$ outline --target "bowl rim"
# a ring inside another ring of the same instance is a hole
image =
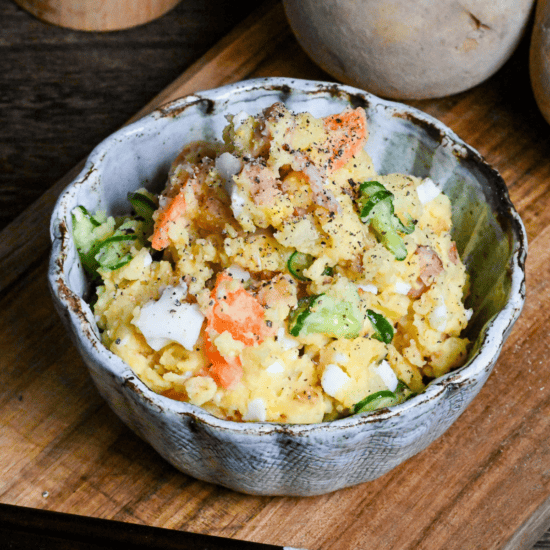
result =
[[[505,182],[496,169],[489,165],[479,152],[467,144],[453,131],[440,121],[414,107],[381,98],[363,90],[339,83],[279,77],[266,77],[242,81],[205,91],[190,94],[161,105],[149,114],[113,133],[98,144],[89,155],[83,169],[59,196],[51,217],[51,230],[52,248],[50,259],[49,281],[53,295],[69,314],[77,339],[98,364],[116,377],[119,383],[135,392],[147,405],[170,415],[190,417],[209,427],[226,432],[254,435],[283,433],[287,435],[312,435],[322,432],[334,432],[393,419],[420,405],[442,398],[444,394],[469,383],[489,365],[491,370],[508,334],[521,312],[525,299],[525,263],[527,252],[527,235],[523,224],[509,197]],[[220,419],[198,406],[170,399],[150,390],[122,359],[103,346],[85,310],[90,307],[69,287],[65,271],[71,237],[62,215],[64,201],[74,187],[85,182],[91,172],[98,170],[111,142],[138,133],[146,126],[166,117],[176,117],[191,105],[228,102],[237,94],[250,93],[258,90],[306,93],[328,93],[358,99],[373,108],[381,107],[408,118],[414,123],[437,131],[448,140],[456,155],[470,158],[484,170],[498,194],[498,213],[509,221],[513,241],[508,269],[511,279],[509,296],[504,307],[483,327],[484,334],[477,350],[466,364],[430,382],[424,391],[401,404],[391,408],[349,416],[341,419],[311,424],[291,424],[264,422],[239,422]]]

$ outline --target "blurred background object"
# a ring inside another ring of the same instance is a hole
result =
[[[461,2],[454,0],[341,0],[284,0],[285,10],[292,28],[301,46],[316,63],[338,80],[386,98],[403,99],[422,99],[442,97],[469,89],[490,77],[505,63],[515,50],[525,30],[535,0],[468,0]]]
[[[180,0],[13,0],[20,6],[40,19],[59,26],[88,31],[110,31],[124,29],[140,25],[148,22],[161,16],[176,6]]]
[[[531,38],[529,63],[530,77],[534,95],[538,106],[546,120],[550,123],[550,0],[538,0],[536,10],[534,26]]]

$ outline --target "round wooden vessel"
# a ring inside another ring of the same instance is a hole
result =
[[[53,24],[78,30],[93,31],[110,31],[124,29],[140,25],[156,19],[174,7],[181,0],[14,0],[18,5],[31,13],[38,18]]]

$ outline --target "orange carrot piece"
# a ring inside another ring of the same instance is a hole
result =
[[[218,384],[225,388],[242,379],[243,371],[239,358],[227,359],[221,355],[215,345],[210,340],[211,334],[221,334],[226,331],[230,333],[233,339],[241,342],[246,346],[251,346],[256,343],[260,343],[273,333],[274,329],[268,327],[264,321],[264,310],[255,298],[242,287],[232,290],[223,286],[233,280],[227,273],[219,273],[214,289],[211,294],[214,304],[206,315],[207,323],[204,334],[205,353],[212,364],[209,369],[209,374]]]
[[[208,370],[208,374],[213,378],[217,385],[227,388],[241,380],[243,374],[243,370],[239,358],[227,360],[221,355],[214,344],[210,340],[208,333],[205,333],[205,352],[208,358],[212,363]]]
[[[209,370],[209,374],[216,384],[226,389],[240,381],[243,375],[243,370],[241,364],[229,363],[222,364],[220,363],[216,363],[211,366]]]
[[[207,329],[213,330],[219,334],[227,330],[234,339],[242,342],[247,346],[260,343],[273,332],[264,322],[264,310],[260,303],[248,292],[242,287],[232,290],[220,291],[223,284],[234,280],[225,273],[219,273],[212,295],[214,302],[211,312],[207,314],[208,320]],[[224,294],[220,299],[218,294]]]
[[[367,124],[365,112],[363,108],[359,107],[353,110],[349,109],[341,113],[328,116],[323,119],[325,129],[331,132],[329,139],[329,148],[334,152],[328,162],[328,171],[333,172],[343,167],[349,160],[360,152],[364,145],[367,139]]]
[[[154,232],[151,238],[152,248],[159,251],[167,247],[169,243],[168,231],[170,223],[174,223],[178,218],[182,216],[185,210],[185,204],[183,188],[172,200],[164,212],[160,213],[159,217],[156,222]]]
[[[234,292],[228,293],[224,300],[219,301],[213,308],[213,315],[208,326],[219,334],[228,331],[234,339],[240,341],[247,346],[254,345],[254,343],[260,340],[264,332],[264,311],[262,307],[256,300],[256,299],[242,288]]]

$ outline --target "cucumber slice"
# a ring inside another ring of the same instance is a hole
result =
[[[372,337],[386,344],[390,344],[392,340],[394,335],[394,331],[393,327],[389,321],[382,315],[377,313],[370,309],[367,309],[367,316],[373,327],[375,331]]]
[[[361,195],[369,197],[376,193],[380,191],[386,191],[386,188],[382,184],[377,181],[370,181],[364,182],[360,185],[360,191]]]
[[[393,203],[388,201],[380,202],[376,207],[376,212],[370,220],[378,241],[388,250],[394,255],[397,260],[402,261],[407,257],[407,250],[403,241],[396,229],[393,222]]]
[[[376,205],[385,200],[392,200],[394,195],[391,192],[384,189],[376,192],[367,200],[361,211],[360,217],[363,222],[366,223],[370,220],[371,215],[374,215],[374,212]]]
[[[309,268],[312,264],[315,258],[311,255],[303,253],[298,251],[294,251],[290,257],[287,263],[287,267],[290,273],[297,279],[301,281],[309,281],[309,279],[303,275],[303,271]]]
[[[322,333],[337,338],[354,338],[358,336],[361,329],[361,315],[353,303],[338,300],[325,294],[311,296],[302,300],[291,315],[289,323],[289,333],[294,336],[303,336],[313,333]]]
[[[93,216],[88,212],[86,208],[82,206],[78,206],[75,210],[79,209],[83,215],[87,217],[92,225],[96,227],[101,225],[101,222],[99,221]]]
[[[93,278],[97,277],[97,269],[99,265],[95,257],[103,240],[113,234],[115,224],[114,219],[108,218],[102,213],[100,219],[105,220],[101,223],[97,218],[100,216],[93,216],[82,206],[78,206],[71,212],[73,231],[73,237],[83,266],[87,273]]]
[[[305,321],[311,313],[310,308],[318,298],[324,295],[315,295],[301,299],[298,304],[298,307],[290,314],[289,333],[294,336],[298,336],[303,329]]]
[[[368,396],[354,406],[353,410],[354,414],[376,410],[376,409],[389,407],[398,404],[398,396],[390,390],[383,390]]]
[[[147,237],[152,233],[153,225],[152,214],[156,208],[153,201],[154,195],[142,190],[132,194],[131,201],[134,207],[141,208],[140,219],[125,217],[117,218],[107,217],[104,212],[98,212],[94,217],[82,206],[78,206],[72,211],[73,237],[84,268],[93,280],[98,277],[97,269],[114,270],[127,264],[133,257],[131,252],[132,246],[137,240],[143,245],[147,245]],[[144,214],[149,215],[149,219],[144,219]]]
[[[73,236],[77,249],[84,253],[88,252],[96,241],[97,239],[93,232],[94,228],[100,225],[88,212],[83,206],[77,206],[72,212]]]
[[[297,251],[294,251],[287,262],[287,267],[289,271],[297,280],[305,282],[310,281],[310,279],[304,276],[303,272],[311,266],[315,260],[314,256]],[[333,267],[327,265],[321,275],[333,277],[334,271]]]
[[[370,395],[353,406],[353,414],[368,412],[397,405],[405,401],[415,395],[408,387],[408,386],[400,380],[394,392],[387,390],[383,390]]]
[[[406,225],[395,215],[393,202],[394,196],[391,192],[385,189],[383,185],[376,181],[370,181],[361,184],[360,188],[361,196],[359,200],[360,216],[363,223],[371,224],[378,241],[384,245],[395,257],[397,260],[402,261],[407,257],[407,250],[403,241],[397,231],[407,234],[413,233],[415,227],[414,222],[409,215]]]
[[[415,226],[415,222],[412,217],[408,214],[406,214],[407,219],[407,223],[406,225],[400,220],[398,216],[394,216],[394,224],[397,229],[401,232],[405,234],[410,234],[414,232]]]
[[[133,256],[130,251],[133,243],[138,240],[138,235],[120,235],[120,234],[111,236],[100,243],[98,252],[95,256],[100,268],[112,271],[124,266],[132,260]]]
[[[149,195],[141,191],[137,191],[133,193],[128,193],[128,199],[137,215],[143,218],[144,220],[152,222],[152,217],[157,208],[157,206],[153,200]]]

